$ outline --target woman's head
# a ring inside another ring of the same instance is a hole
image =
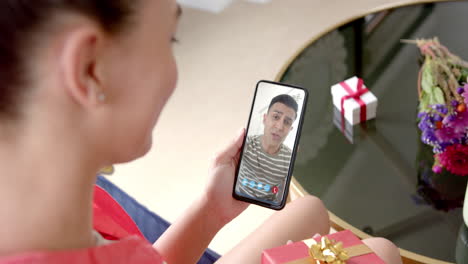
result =
[[[55,131],[55,136],[74,137],[87,147],[92,148],[107,162],[124,162],[145,154],[151,145],[151,132],[163,107],[174,89],[177,75],[171,44],[177,21],[178,8],[173,0],[33,0],[0,0],[0,128],[4,126],[37,129],[38,133],[44,130]]]

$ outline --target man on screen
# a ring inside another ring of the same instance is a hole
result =
[[[289,132],[293,129],[292,125],[297,117],[298,105],[294,98],[286,94],[282,94],[273,98],[270,103],[267,113],[263,115],[264,133],[261,135],[248,136],[246,142],[239,172],[238,183],[236,189],[237,192],[245,195],[279,203],[281,201],[292,153],[291,149],[283,144]]]

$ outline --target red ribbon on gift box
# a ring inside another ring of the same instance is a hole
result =
[[[363,80],[360,78],[358,78],[357,88],[356,91],[353,91],[346,82],[341,82],[340,84],[345,90],[349,94],[341,98],[341,113],[343,118],[343,120],[345,115],[344,102],[349,99],[354,99],[360,106],[360,121],[361,123],[366,122],[367,118],[366,114],[367,110],[365,102],[360,98],[362,95],[368,92],[368,89],[363,87]]]

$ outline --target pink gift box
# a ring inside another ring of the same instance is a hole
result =
[[[298,242],[270,249],[264,250],[262,254],[262,264],[282,264],[310,257],[309,252],[309,245],[310,240],[306,240],[304,241]],[[348,230],[343,231],[327,235],[326,237],[337,242],[342,242],[344,250],[353,246],[363,244],[361,240]],[[346,261],[346,264],[385,264],[383,260],[378,257],[374,252],[353,257]],[[320,238],[315,238],[316,241],[320,241]],[[313,262],[304,262],[307,263],[311,263],[316,264]]]

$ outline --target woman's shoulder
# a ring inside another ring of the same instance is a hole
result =
[[[122,263],[161,264],[165,263],[160,255],[152,246],[149,242],[137,236],[132,236],[119,241],[114,241],[97,247],[85,249],[48,252],[35,252],[27,253],[15,256],[0,258],[0,264],[21,264],[25,263],[44,264],[55,264],[62,263],[73,264],[77,263],[90,264],[101,264],[114,263],[118,264]]]

